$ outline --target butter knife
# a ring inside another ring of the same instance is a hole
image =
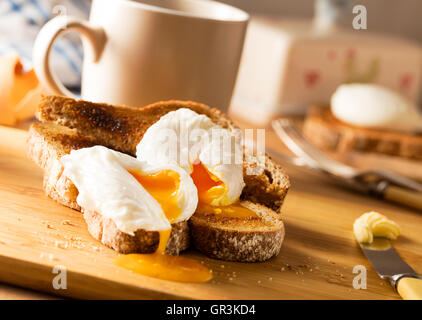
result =
[[[359,243],[363,252],[381,278],[389,281],[390,283],[403,299],[408,300],[422,300],[422,279],[409,265],[404,262],[394,249],[391,244],[390,240],[383,238],[374,238],[374,241],[370,244]]]

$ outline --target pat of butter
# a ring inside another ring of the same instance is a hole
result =
[[[372,211],[362,215],[357,219],[355,221],[353,226],[354,234],[358,242],[363,243],[373,243],[373,237],[383,237],[387,238],[391,240],[395,240],[400,234],[400,228],[398,224],[377,212]]]
[[[41,85],[32,69],[28,72],[24,72],[22,64],[18,55],[14,55],[0,57],[0,124],[13,125],[17,122],[31,117],[33,116],[42,94],[47,93]]]

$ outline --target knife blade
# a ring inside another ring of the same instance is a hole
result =
[[[359,243],[363,252],[379,276],[383,279],[389,280],[390,284],[396,289],[403,299],[422,299],[422,279],[406,262],[405,263],[392,246],[390,240],[376,237],[371,244]]]

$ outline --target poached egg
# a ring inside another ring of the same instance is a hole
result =
[[[141,229],[149,231],[170,230],[172,223],[188,220],[196,209],[198,200],[196,188],[190,176],[180,167],[169,164],[162,164],[152,165],[134,158],[128,155],[100,146],[75,150],[61,158],[64,169],[63,174],[73,182],[79,191],[77,203],[86,210],[93,210],[114,221],[117,228],[123,232],[133,235],[136,230]]]
[[[215,207],[220,206],[228,206],[238,201],[244,186],[243,175],[243,158],[242,149],[239,142],[228,130],[212,122],[210,118],[186,108],[182,108],[168,113],[162,117],[147,130],[137,147],[137,159],[149,163],[178,166],[190,175],[198,191],[199,203]]]
[[[422,132],[422,115],[416,106],[397,93],[387,88],[373,84],[343,84],[337,88],[331,99],[331,109],[334,116],[346,123],[357,126],[407,132]]]

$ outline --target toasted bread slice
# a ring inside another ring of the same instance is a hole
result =
[[[29,130],[27,145],[27,154],[34,162],[44,170],[44,175],[43,186],[45,191],[48,196],[62,204],[69,207],[80,211],[81,209],[76,200],[78,193],[76,186],[62,174],[63,168],[60,162],[60,158],[74,150],[87,147],[91,147],[97,144],[93,138],[88,137],[77,134],[74,130],[47,123],[33,123]]]
[[[254,262],[267,260],[279,253],[285,234],[284,226],[279,214],[277,214],[272,210],[262,205],[246,201],[241,201],[240,204],[256,213],[257,216],[248,219],[231,217],[223,217],[205,212],[198,211],[193,215],[189,221],[192,240],[194,245],[198,250],[211,257],[228,261]]]
[[[226,129],[233,126],[230,120],[218,110],[214,109],[202,104],[188,101],[174,101],[160,102],[152,104],[143,108],[137,108],[125,106],[117,106],[100,103],[93,103],[81,100],[77,101],[73,99],[60,96],[47,96],[42,99],[37,111],[36,116],[41,122],[50,122],[74,129],[79,133],[84,135],[94,137],[100,144],[115,150],[130,154],[134,156],[136,153],[136,147],[146,131],[152,124],[156,122],[164,115],[171,111],[174,111],[180,108],[188,108],[200,114],[207,115],[215,123],[220,125]]]
[[[264,168],[259,174],[253,175],[246,174],[249,168],[257,167],[257,162],[253,154],[246,154],[244,158],[244,178],[246,185],[241,195],[242,203],[252,206],[257,210],[258,217],[252,221],[244,221],[245,227],[241,229],[242,221],[238,220],[229,221],[225,218],[208,214],[205,220],[203,215],[196,213],[190,220],[190,225],[195,246],[200,250],[216,258],[239,261],[263,261],[278,253],[284,236],[284,227],[281,220],[274,220],[272,226],[264,217],[279,217],[282,204],[290,185],[289,180],[282,168],[272,161],[269,157],[265,158]],[[76,134],[89,137],[97,143],[128,154],[135,155],[137,145],[149,127],[167,113],[182,108],[188,108],[198,113],[207,115],[213,122],[229,130],[237,129],[232,122],[219,111],[198,103],[177,101],[159,102],[140,109],[124,106],[113,106],[82,101],[77,101],[67,98],[55,96],[43,97],[37,113],[38,120],[66,126],[75,130]],[[116,242],[120,245],[110,244],[114,248],[123,248],[129,240],[124,236],[109,231],[108,222],[103,220],[101,216],[85,212],[86,220],[91,233],[98,239],[108,239],[107,243]],[[227,242],[238,242],[242,249],[237,245],[225,246],[225,251],[213,250],[213,255],[208,249]],[[201,233],[209,235],[205,237],[200,237]],[[260,211],[267,214],[260,215]],[[218,241],[217,245],[212,241]],[[231,223],[233,228],[228,227]]]
[[[101,215],[95,212],[85,212],[78,204],[76,200],[78,195],[78,191],[76,187],[68,178],[63,175],[63,167],[60,162],[60,158],[64,155],[68,154],[72,150],[99,145],[92,137],[83,136],[68,128],[47,123],[33,123],[29,130],[27,145],[27,155],[44,170],[44,179],[43,184],[46,194],[53,199],[66,206],[83,212],[89,231],[93,237],[100,241],[105,245],[121,253],[153,253],[158,246],[159,240],[159,236],[158,232],[151,232],[143,230],[138,230],[134,236],[124,233],[118,230],[114,222],[109,219],[103,219]],[[189,247],[189,228],[187,222],[183,221],[172,225],[172,230],[170,238],[166,248],[168,254],[178,255],[182,251]]]
[[[422,135],[414,135],[406,133],[366,128],[358,127],[347,124],[339,120],[333,115],[328,107],[317,106],[313,106],[309,111],[304,124],[303,131],[307,138],[313,143],[324,150],[333,152],[344,153],[352,151],[376,153],[413,159],[422,159]]]

